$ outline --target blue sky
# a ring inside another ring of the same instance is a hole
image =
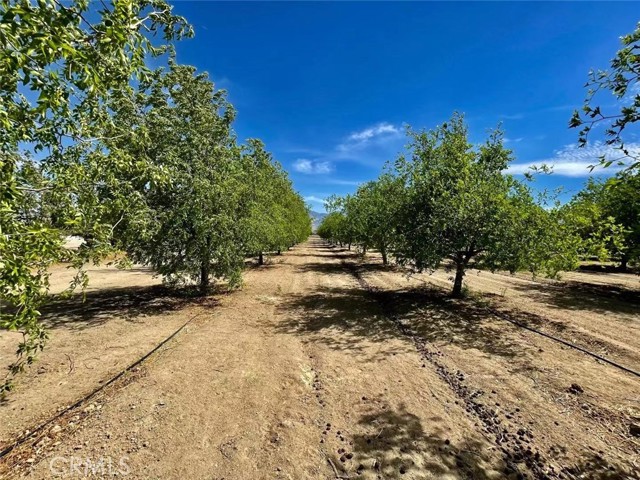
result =
[[[567,197],[582,186],[590,173],[586,167],[607,149],[597,142],[584,149],[576,149],[577,132],[566,127],[573,109],[580,107],[587,91],[583,87],[591,68],[605,68],[619,46],[619,36],[632,31],[640,16],[639,3],[589,2],[554,3],[500,2],[396,3],[174,2],[175,12],[185,16],[195,27],[196,38],[178,43],[178,60],[208,72],[218,87],[226,89],[238,112],[235,129],[240,139],[260,137],[289,172],[296,187],[315,210],[322,210],[322,200],[332,193],[343,194],[354,191],[358,183],[376,178],[386,161],[394,159],[406,144],[404,125],[430,129],[448,119],[455,110],[465,113],[473,142],[481,142],[488,131],[502,121],[509,147],[515,152],[514,173],[523,172],[531,163],[554,163],[555,174],[537,180],[539,188],[565,186]],[[606,95],[599,98],[602,105],[615,105],[615,98]]]

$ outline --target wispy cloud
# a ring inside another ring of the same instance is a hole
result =
[[[304,200],[309,203],[313,203],[317,204],[324,205],[325,200],[326,199],[311,195],[310,196],[306,196],[305,195]]]
[[[305,159],[299,159],[294,162],[292,166],[294,170],[300,173],[309,174],[325,174],[330,173],[333,169],[332,164],[328,161],[321,161]]]
[[[357,152],[361,152],[366,149],[372,146],[381,146],[402,137],[402,129],[399,127],[387,122],[382,122],[366,128],[362,130],[351,133],[344,142],[338,144],[335,149],[338,155],[348,158]]]
[[[324,151],[319,151],[298,146],[288,151],[305,155],[305,158],[299,158],[290,165],[293,171],[308,175],[322,175],[334,172],[336,162],[347,161],[359,163],[370,168],[379,168],[384,162],[393,158],[401,148],[400,142],[403,137],[401,127],[387,122],[381,122],[344,136],[342,142],[338,143]],[[346,180],[333,178],[329,179],[325,177],[317,180],[322,183],[349,186],[359,186],[363,181]]]
[[[620,101],[625,105],[630,104],[635,101],[636,96],[640,95],[640,81],[635,83],[631,84],[628,88],[626,93]]]
[[[504,138],[504,142],[507,143],[518,143],[525,139],[523,138],[525,137],[511,138],[507,138]]]
[[[223,76],[224,77],[214,78],[213,80],[216,88],[219,89],[229,90],[233,85],[233,83],[229,77]]]
[[[358,186],[365,182],[364,181],[352,180],[332,179],[328,179],[323,182],[323,183],[336,185],[351,186]]]
[[[615,164],[618,160],[624,161],[624,156],[618,149],[600,142],[595,142],[584,147],[579,147],[575,144],[567,145],[561,149],[556,151],[552,157],[532,162],[512,164],[507,170],[507,172],[515,175],[530,172],[532,167],[539,167],[542,165],[546,165],[552,168],[553,173],[557,175],[571,177],[586,177],[595,174],[612,174],[623,168]],[[615,162],[606,170],[596,168],[592,172],[590,167],[599,164],[600,160],[603,156],[608,160]],[[640,156],[640,143],[633,143],[625,145],[631,155],[635,157]]]
[[[398,134],[402,131],[397,127],[389,123],[383,122],[376,125],[357,132],[352,133],[348,138],[348,140],[353,141],[365,141],[377,136],[387,134]]]

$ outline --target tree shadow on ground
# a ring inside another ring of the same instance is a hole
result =
[[[595,480],[627,480],[639,477],[621,466],[612,464],[601,456],[592,452],[588,452],[575,466],[565,468],[565,472],[572,476],[568,478],[587,478]]]
[[[349,273],[346,266],[343,262],[350,262],[346,265],[352,265],[356,264],[358,269],[363,272],[374,274],[378,272],[404,272],[403,268],[393,265],[384,265],[381,263],[367,263],[363,261],[360,254],[352,251],[339,256],[334,255],[332,251],[330,255],[324,255],[310,254],[309,257],[319,257],[328,258],[335,261],[329,262],[310,262],[295,266],[301,272],[315,272],[323,274],[336,274],[345,275]],[[340,259],[342,262],[338,262]]]
[[[600,285],[574,281],[566,281],[555,283],[535,283],[524,285],[515,282],[510,288],[524,293],[537,302],[552,307],[567,310],[588,310],[599,313],[612,313],[637,315],[640,308],[640,291],[613,285]]]
[[[390,340],[403,338],[402,334],[393,323],[383,315],[377,304],[370,299],[366,291],[356,287],[326,287],[315,292],[291,296],[278,307],[285,320],[279,323],[275,329],[280,333],[300,335],[306,343],[321,343],[337,350],[363,355],[366,361],[382,360],[389,355],[414,350],[412,345],[406,338],[404,344],[384,345]],[[365,341],[380,342],[380,347],[373,354],[371,348],[367,348]],[[334,265],[339,269],[341,265]]]
[[[313,272],[325,275],[336,275],[345,276],[346,274],[345,267],[341,263],[335,262],[308,262],[303,264],[295,266],[297,272],[304,273],[308,273]]]
[[[374,274],[380,272],[391,272],[400,273],[406,275],[407,272],[404,268],[394,264],[389,264],[385,265],[381,262],[377,263],[370,263],[365,261],[361,261],[357,266],[359,271],[366,274],[367,273]]]
[[[585,264],[587,265],[580,265],[577,270],[580,272],[602,274],[616,273],[631,274],[640,274],[640,267],[628,267],[626,271],[619,265]]]
[[[523,478],[507,466],[500,451],[491,450],[492,444],[472,431],[465,431],[463,440],[451,440],[450,427],[439,417],[430,418],[428,424],[423,424],[418,416],[409,411],[403,404],[394,409],[381,398],[372,403],[370,410],[358,419],[358,432],[353,437],[353,458],[343,463],[336,457],[335,465],[341,465],[346,473],[355,472],[361,478],[405,478],[404,474],[416,479],[449,477],[482,480],[493,478]],[[588,478],[596,480],[620,480],[633,477],[623,466],[612,464],[593,452],[585,452],[581,457],[566,465],[561,465],[562,478]],[[518,466],[522,473],[531,474],[521,462]]]
[[[303,338],[311,334],[311,342],[319,342],[338,350],[362,352],[366,349],[365,341],[383,343],[391,339],[403,339],[406,343],[406,351],[415,350],[410,338],[398,328],[397,321],[409,326],[420,337],[435,344],[450,343],[466,349],[471,348],[487,353],[507,357],[523,356],[527,353],[522,344],[511,340],[503,334],[504,322],[498,322],[486,311],[469,302],[452,301],[444,294],[435,290],[423,289],[370,292],[359,287],[323,287],[314,292],[289,297],[279,308],[285,319],[277,328],[280,333],[300,334]],[[379,352],[376,358],[388,355],[390,351]],[[341,265],[333,265],[336,274]],[[322,264],[322,268],[329,268]]]
[[[475,349],[485,353],[509,358],[516,357],[523,357],[527,352],[524,345],[519,340],[505,335],[505,325],[481,304],[471,299],[454,299],[441,289],[426,287],[420,287],[392,291],[376,290],[372,293],[388,312],[421,338],[436,345],[443,344],[451,344],[464,349]]]
[[[327,258],[335,258],[335,256],[331,252],[327,252],[327,254],[322,254],[321,252],[309,253],[294,253],[290,252],[286,254],[286,257],[298,257],[305,258],[303,257],[314,258],[322,257]]]
[[[141,316],[150,316],[166,314],[180,310],[189,305],[202,305],[213,306],[217,304],[216,298],[211,296],[202,297],[197,295],[197,288],[184,288],[178,289],[160,285],[153,286],[113,288],[87,292],[85,295],[77,294],[67,298],[61,297],[55,297],[41,309],[44,322],[50,328],[68,328],[80,330],[97,326],[105,323],[115,318],[121,318],[132,321]]]
[[[430,420],[430,424],[423,426],[419,417],[412,413],[402,404],[396,410],[381,400],[359,419],[358,424],[359,433],[353,436],[353,460],[346,466],[365,478],[380,476],[384,478],[401,478],[405,474],[412,478],[438,478],[446,476],[482,480],[496,477],[505,467],[499,456],[489,454],[489,444],[467,431],[467,439],[458,443],[451,441],[445,431],[446,427],[442,419],[435,417]]]
[[[264,262],[261,266],[258,261],[254,259],[246,260],[244,264],[245,270],[270,270],[276,268],[280,265],[284,263],[283,257],[274,257],[270,258],[266,256]]]

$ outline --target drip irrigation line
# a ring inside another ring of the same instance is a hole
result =
[[[0,451],[0,459],[6,456],[17,447],[28,441],[54,422],[70,411],[78,407],[89,400],[110,385],[114,383],[143,362],[174,338],[182,331],[196,318],[203,313],[198,313],[190,318],[180,327],[151,350],[107,381],[71,405],[65,408],[27,433],[20,437]]]

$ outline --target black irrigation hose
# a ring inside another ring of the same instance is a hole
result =
[[[577,350],[592,357],[633,375],[640,377],[640,373],[592,352],[580,346],[554,336],[506,317],[504,314],[494,310],[489,310],[489,312],[497,316],[501,319],[519,327],[555,341]]]
[[[97,388],[74,403],[56,414],[38,426],[28,433],[20,437],[11,444],[4,448],[0,453],[0,459],[4,457],[17,447],[23,444],[64,415],[70,411],[78,407],[115,382],[147,359],[176,336],[196,318],[202,314],[200,313],[191,317],[179,328],[150,351]]]
[[[557,342],[581,352],[603,362],[640,378],[640,373],[630,368],[624,366],[590,351],[580,346],[560,338],[513,320],[507,317],[503,314],[490,308],[487,312],[495,315],[499,318],[516,326],[537,334]],[[368,283],[363,279],[364,283]],[[357,273],[356,276],[360,276]]]

